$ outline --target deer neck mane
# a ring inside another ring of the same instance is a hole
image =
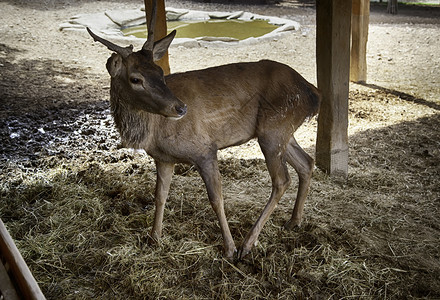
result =
[[[118,84],[115,84],[112,79],[110,95],[110,100],[111,112],[116,126],[120,134],[122,142],[125,147],[137,149],[146,149],[152,138],[153,137],[152,132],[154,125],[155,115],[150,113],[132,108],[125,100],[123,91]]]

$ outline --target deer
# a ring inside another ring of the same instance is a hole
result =
[[[154,198],[155,206],[154,219],[149,239],[158,243],[162,234],[165,203],[168,197],[175,163],[192,164],[200,175],[206,187],[208,199],[217,217],[223,241],[223,257],[232,260],[240,260],[250,253],[262,229],[291,182],[288,170],[287,163],[293,167],[299,178],[296,198],[291,218],[285,223],[284,228],[290,230],[300,225],[314,167],[314,161],[299,145],[294,137],[294,132],[305,120],[317,115],[320,105],[320,95],[319,90],[288,65],[269,60],[236,63],[172,74],[165,76],[162,69],[155,63],[166,53],[176,34],[175,30],[160,40],[154,42],[154,28],[156,21],[156,1],[153,1],[151,19],[148,25],[147,39],[139,51],[133,51],[133,45],[124,47],[98,36],[87,27],[88,32],[94,40],[101,43],[113,52],[105,64],[111,79],[110,92],[110,103],[111,113],[123,144],[128,148],[142,149],[154,159],[157,174]],[[245,143],[254,138],[258,140],[272,182],[272,192],[265,207],[237,250],[226,218],[217,153],[221,149]]]

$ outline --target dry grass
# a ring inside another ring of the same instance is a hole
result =
[[[202,181],[191,167],[178,165],[165,211],[164,236],[159,246],[148,246],[146,240],[153,219],[154,165],[150,159],[121,150],[107,151],[92,150],[70,159],[55,156],[41,157],[32,163],[2,162],[0,214],[48,299],[261,299],[317,298],[322,299],[365,298],[440,298],[440,228],[438,224],[440,203],[439,103],[431,105],[393,94],[389,91],[361,88],[351,93],[350,114],[350,174],[346,181],[334,180],[316,169],[306,206],[304,226],[288,233],[281,228],[291,212],[295,192],[295,184],[286,194],[261,234],[259,244],[244,261],[233,264],[222,258],[220,233],[217,222],[208,202]],[[263,161],[256,154],[254,158],[228,158],[221,161],[227,215],[234,238],[238,244],[250,228],[265,204],[270,193],[270,180]],[[300,131],[300,139],[308,143],[310,132]]]

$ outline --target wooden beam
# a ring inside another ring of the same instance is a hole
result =
[[[367,69],[366,56],[368,36],[370,5],[370,0],[353,0],[352,14],[351,19],[352,33],[351,52],[350,75],[350,81],[357,82],[365,83],[367,79]]]
[[[18,300],[20,299],[10,278],[5,267],[1,261],[0,262],[0,299],[9,300]]]
[[[391,14],[397,14],[398,12],[398,1],[396,0],[388,0],[387,8],[387,12]]]
[[[348,173],[348,100],[350,56],[350,43],[351,1],[343,0],[317,0],[317,40],[316,44],[317,58],[317,75],[318,87],[322,94],[322,102],[318,119],[318,127],[316,151],[316,165],[331,175],[340,175],[346,177]]]
[[[157,17],[155,27],[154,36],[156,41],[166,36],[167,34],[166,12],[165,9],[165,0],[157,0]],[[170,73],[169,57],[168,52],[160,59],[161,60],[154,62],[158,65],[163,69],[165,75],[171,74]],[[145,9],[146,13],[147,25],[148,25],[151,18],[152,10],[152,6],[153,0],[144,0]]]
[[[14,242],[1,219],[0,220],[0,255],[6,262],[10,269],[14,282],[17,284],[19,292],[24,299],[39,300],[44,300],[45,298],[40,289]]]

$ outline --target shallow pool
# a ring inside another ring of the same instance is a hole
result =
[[[167,22],[168,33],[177,28],[177,38],[182,38],[213,37],[229,37],[241,40],[251,37],[258,37],[266,34],[277,28],[277,26],[270,24],[265,20],[236,20],[238,19],[230,20],[217,20],[209,19],[211,20],[177,21],[171,21]],[[147,28],[145,24],[140,26],[131,27],[121,30],[126,35],[132,35],[141,38],[146,38]]]

